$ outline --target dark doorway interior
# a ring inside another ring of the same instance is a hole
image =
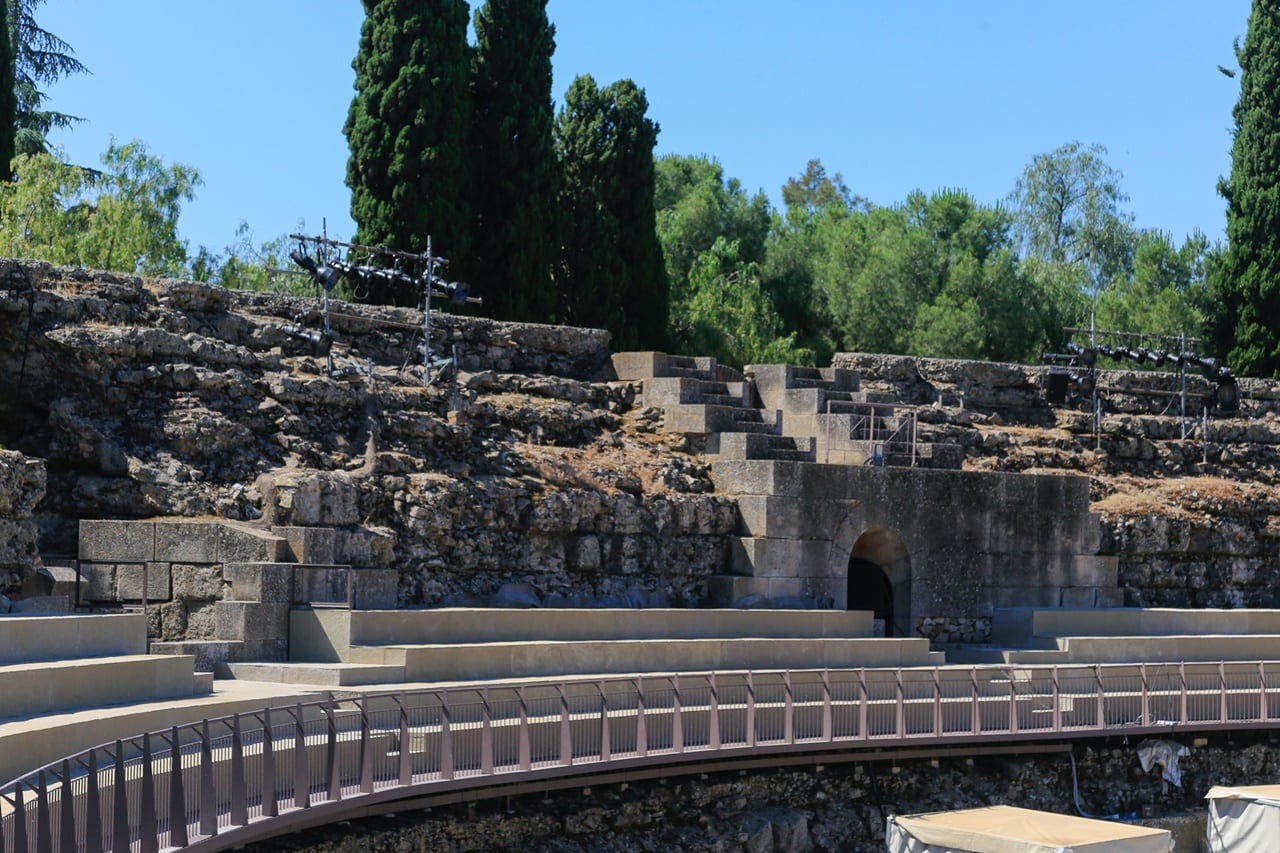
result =
[[[871,610],[874,614],[874,618],[884,620],[885,636],[893,636],[894,601],[892,584],[883,569],[876,563],[853,556],[849,561],[848,576],[847,610]]]

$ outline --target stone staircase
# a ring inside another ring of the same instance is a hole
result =
[[[143,521],[81,521],[79,542],[80,606],[143,608],[154,618],[152,653],[193,655],[199,668],[225,674],[224,664],[235,660],[287,660],[289,652],[289,612],[295,605],[375,607],[395,606],[398,577],[394,570],[357,569],[336,563],[334,529],[291,527],[258,528],[219,520],[164,519]]]
[[[1280,659],[1280,610],[1251,610],[1140,608],[1074,609],[1004,608],[994,612],[991,645],[948,649],[954,663],[1038,664],[1084,664],[1103,663],[1176,664],[1184,662],[1224,662]]]
[[[915,407],[902,405],[895,395],[862,389],[857,371],[834,368],[815,368],[786,365],[748,365],[745,370],[752,378],[763,407],[780,411],[782,434],[811,440],[815,461],[846,465],[878,464],[888,466],[960,469],[963,461],[963,447],[940,441],[930,426],[917,423]],[[762,456],[733,458],[781,458]]]
[[[428,610],[365,611],[301,610],[293,611],[291,661],[278,663],[230,663],[235,678],[331,686],[456,681],[655,672],[928,665],[943,662],[924,639],[873,638],[870,612],[800,610],[554,609],[449,608]]]

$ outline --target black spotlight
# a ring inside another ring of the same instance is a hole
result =
[[[1239,409],[1240,399],[1239,387],[1235,378],[1228,373],[1218,376],[1217,385],[1213,395],[1214,403],[1218,411],[1225,413],[1234,413]]]
[[[464,282],[441,282],[437,285],[442,295],[447,296],[454,304],[461,305],[466,302],[469,294],[469,285]]]
[[[341,278],[343,273],[338,269],[327,265],[320,266],[310,257],[297,251],[293,251],[289,255],[297,264],[309,273],[311,277],[327,291],[331,291]]]
[[[1072,376],[1067,370],[1059,368],[1052,368],[1048,374],[1045,394],[1048,402],[1052,404],[1060,405],[1065,403]]]

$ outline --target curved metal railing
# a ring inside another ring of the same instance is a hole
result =
[[[681,674],[413,690],[330,699],[215,718],[124,739],[77,753],[0,787],[0,851],[158,851],[165,848],[223,849],[302,824],[335,821],[358,806],[462,788],[481,788],[551,777],[763,753],[1092,736],[1120,729],[1132,734],[1181,728],[1262,728],[1280,723],[1280,662],[944,667]]]

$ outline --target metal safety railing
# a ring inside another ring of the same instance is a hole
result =
[[[419,690],[318,701],[199,721],[83,750],[0,787],[0,850],[5,853],[229,848],[264,821],[276,821],[275,831],[317,821],[312,810],[327,810],[323,823],[370,802],[567,775],[749,755],[892,746],[936,746],[960,742],[1015,742],[1035,737],[1085,737],[1119,731],[1129,734],[1178,729],[1262,728],[1280,724],[1280,662],[943,667],[690,674]]]
[[[828,400],[826,406],[826,447],[825,462],[830,462],[833,423],[836,415],[848,415],[849,419],[847,430],[841,428],[840,440],[867,442],[871,448],[871,461],[883,465],[891,453],[908,453],[911,467],[916,465],[918,437],[917,406],[889,403],[869,403]],[[880,461],[876,462],[878,452]]]

